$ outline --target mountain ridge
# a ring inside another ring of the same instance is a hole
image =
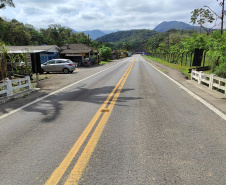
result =
[[[84,34],[88,36],[89,35],[92,40],[94,40],[107,34],[100,30],[86,30],[88,31],[83,31]]]
[[[190,30],[194,29],[196,30],[200,28],[180,21],[163,21],[163,22],[157,25],[153,30],[147,29],[136,29],[117,31],[105,31],[96,29],[92,30],[81,31],[77,31],[73,29],[70,29],[75,33],[79,33],[83,32],[84,34],[88,36],[89,35],[92,40],[99,40],[99,41],[103,39],[104,40],[104,42],[109,42],[107,41],[105,41],[107,39],[105,38],[109,38],[107,40],[112,40],[110,37],[113,37],[113,39],[114,40],[116,34],[117,39],[115,40],[119,39],[119,40],[123,39],[123,36],[122,37],[118,35],[119,33],[123,35],[125,36],[126,34],[124,33],[128,32],[128,34],[135,30],[141,30],[142,33],[142,30],[146,30],[160,32],[165,32],[171,29],[182,30]],[[121,39],[118,38],[121,37]],[[112,42],[113,41],[109,41],[110,42]],[[126,40],[126,38],[124,39]]]
[[[83,33],[88,36],[89,35],[92,40],[96,40],[98,38],[103,36],[107,34],[109,34],[115,31],[108,30],[110,31],[104,31],[96,29],[92,30],[78,31],[75,30],[71,28],[68,29],[71,29],[73,33]]]
[[[163,21],[163,22],[156,26],[153,30],[160,32],[165,32],[171,29],[182,30],[190,30],[195,28],[191,25],[183,22],[177,21]]]
[[[120,31],[113,33],[105,35],[96,39],[96,41],[109,42],[115,42],[122,41],[126,42],[133,41],[133,42],[135,41],[144,40],[148,38],[157,33],[156,31],[147,29],[138,29],[136,30]]]

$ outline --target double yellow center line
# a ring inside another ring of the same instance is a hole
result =
[[[76,184],[77,184],[79,180],[81,177],[82,173],[90,158],[95,148],[103,130],[111,113],[116,102],[132,68],[136,59],[137,58],[135,58],[127,70],[117,84],[108,97],[97,112],[84,131],[67,155],[60,165],[55,170],[45,184],[46,185],[54,185],[58,184],[58,183],[71,163],[78,151],[85,141],[87,137],[90,133],[96,123],[99,118],[100,120],[98,124],[97,124],[96,128],[93,133],[87,144],[70,174],[65,184],[67,185]]]

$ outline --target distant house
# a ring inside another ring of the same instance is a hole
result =
[[[54,45],[44,45],[42,46],[6,46],[7,52],[13,54],[24,54],[26,55],[26,59],[29,65],[29,62],[32,67],[32,71],[35,72],[36,72],[35,67],[37,67],[37,71],[40,72],[41,67],[41,63],[43,63],[49,60],[54,59],[59,57],[59,53],[61,50],[58,46]],[[37,64],[36,66],[34,65]]]
[[[114,60],[115,59],[119,59],[120,57],[120,53],[118,51],[114,50],[112,50],[112,55],[111,59]]]
[[[74,63],[75,62],[80,66],[84,65],[84,62],[88,60],[90,65],[92,65],[99,62],[99,53],[96,49],[91,47],[84,44],[78,43],[74,43],[76,44],[68,44],[62,47],[61,48],[60,57],[63,58],[71,59]]]

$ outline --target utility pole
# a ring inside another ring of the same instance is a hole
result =
[[[223,0],[222,5],[222,13],[221,20],[222,18],[221,23],[221,35],[223,35],[223,27],[224,13],[224,6],[225,0]]]
[[[170,48],[169,35],[169,29],[168,31],[168,60],[169,62],[170,54],[169,52]]]
[[[40,87],[39,81],[38,70],[38,65],[37,67],[38,63],[37,65],[36,53],[34,53],[34,61],[35,65],[36,79],[36,84],[37,82],[36,87]]]
[[[220,16],[215,12],[208,6],[205,5],[204,7],[206,7],[212,11],[217,17],[221,19],[221,35],[223,35],[223,28],[224,14],[224,8],[225,0],[222,1],[224,2],[220,3],[222,6],[222,15]]]
[[[90,35],[88,33],[88,47],[90,44]]]
[[[168,32],[168,54],[169,52],[169,30]]]

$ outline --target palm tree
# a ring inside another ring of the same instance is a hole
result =
[[[128,51],[130,48],[131,50],[131,45],[127,42],[124,44],[124,48]]]

